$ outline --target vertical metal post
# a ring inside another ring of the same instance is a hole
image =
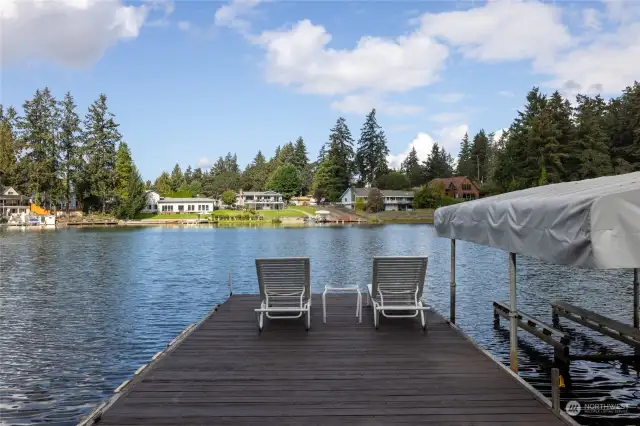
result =
[[[229,277],[228,281],[229,287],[229,296],[232,296],[232,273],[233,272],[229,271]]]
[[[633,323],[635,328],[640,328],[640,285],[639,272],[639,268],[634,268],[634,272],[633,295],[634,299],[633,304],[634,311],[633,318]]]
[[[456,245],[456,240],[452,238],[451,242],[450,279],[450,319],[451,323],[455,324],[456,320],[456,292],[455,269]]]
[[[560,377],[558,368],[552,368],[551,372],[552,390],[552,408],[555,413],[560,413],[560,396],[559,377]]]
[[[510,315],[509,313],[510,320],[510,367],[513,372],[518,373],[517,340],[517,317],[516,294],[516,254],[511,252],[510,251],[509,256],[510,293]]]

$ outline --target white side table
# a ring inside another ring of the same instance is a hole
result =
[[[341,292],[346,291],[357,292],[356,313],[356,317],[358,318],[358,322],[361,323],[362,321],[362,295],[359,286],[345,287],[335,287],[325,286],[325,289],[322,295],[323,309],[323,320],[325,324],[327,315],[326,312],[326,295],[328,291],[332,291]]]

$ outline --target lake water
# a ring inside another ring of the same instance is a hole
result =
[[[227,297],[229,271],[233,276],[234,293],[256,293],[255,257],[310,256],[313,291],[321,292],[325,284],[366,286],[370,279],[373,255],[429,255],[426,299],[438,312],[449,315],[449,240],[437,238],[429,225],[389,225],[374,227],[242,228],[171,228],[27,230],[0,230],[0,424],[30,424],[42,422],[71,426],[185,328]],[[550,265],[526,257],[518,257],[518,307],[524,312],[551,323],[550,299],[559,298],[625,322],[632,322],[632,271],[589,271]],[[507,253],[459,241],[457,256],[457,324],[483,347],[508,364],[508,332],[505,324],[498,331],[492,327],[492,300],[508,300]],[[613,363],[579,362],[571,363],[572,398],[584,402],[617,402],[637,406],[640,402],[640,380],[635,368]],[[553,353],[548,346],[520,330],[520,374],[548,396]],[[571,351],[591,353],[610,349],[632,353],[629,347],[561,319],[576,339]],[[638,411],[614,418],[580,417],[579,421],[586,424],[631,424]]]

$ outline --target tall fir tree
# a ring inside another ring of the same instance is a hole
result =
[[[468,165],[470,174],[468,176],[472,177],[480,182],[484,182],[487,178],[488,165],[490,153],[490,143],[489,138],[483,128],[474,136],[471,148],[469,161]]]
[[[450,177],[453,173],[453,160],[450,154],[448,154],[444,148],[439,146],[438,143],[434,143],[430,154],[423,166],[424,174],[423,178],[426,183],[436,178]]]
[[[609,152],[609,138],[607,134],[604,119],[606,115],[606,103],[599,94],[593,98],[579,94],[576,99],[575,116],[575,137],[569,142],[569,153],[566,163],[566,180],[578,180],[613,174],[613,169]]]
[[[108,206],[114,202],[115,192],[117,184],[117,177],[115,168],[116,162],[116,149],[122,138],[118,128],[119,126],[115,121],[115,116],[108,109],[106,95],[101,94],[97,100],[90,106],[84,122],[86,145],[85,151],[86,161],[85,170],[90,182],[89,189],[89,195],[96,197],[102,212],[106,213]]]
[[[355,161],[359,177],[359,183],[363,185],[371,185],[379,177],[388,173],[388,167],[387,158],[389,151],[387,145],[386,136],[384,132],[377,122],[375,108],[367,116],[364,124],[361,130],[361,134],[358,145]]]
[[[7,120],[4,119],[0,119],[0,173],[0,188],[3,186],[11,186],[17,170],[17,164],[14,146],[14,139],[13,134]]]
[[[71,205],[72,193],[76,192],[76,200],[79,201],[79,195],[80,183],[83,164],[81,144],[82,132],[80,119],[76,111],[76,105],[70,92],[67,92],[64,98],[60,103],[59,107],[61,112],[60,123],[59,146],[61,174],[64,180],[63,190],[67,214]]]
[[[44,90],[37,90],[33,98],[23,105],[24,116],[18,123],[18,128],[20,132],[21,146],[24,150],[24,154],[21,160],[28,183],[27,188],[30,194],[35,194],[37,201],[41,200],[46,204],[55,204],[56,199],[60,194],[60,183],[58,175],[58,168],[59,164],[57,144],[57,137],[59,122],[59,114],[56,100],[46,86]]]
[[[324,160],[320,162],[315,173],[315,179],[313,187],[314,196],[324,198],[330,201],[336,201],[340,196],[351,184],[352,172],[354,168],[353,163],[354,156],[353,143],[353,138],[344,118],[340,116],[331,131]]]
[[[183,184],[184,182],[184,178],[180,165],[176,163],[171,173],[171,186],[172,192],[178,192],[180,188]]]
[[[413,147],[401,165],[401,171],[406,174],[406,175],[409,180],[411,187],[418,187],[423,183],[422,179],[423,171],[415,147],[411,146]]]
[[[116,197],[118,198],[118,202],[126,201],[128,197],[128,191],[133,174],[134,166],[131,155],[127,143],[120,141],[116,155],[116,164],[115,169],[117,182],[115,192]]]
[[[475,177],[477,173],[474,167],[475,163],[472,159],[472,149],[471,144],[469,140],[468,133],[465,134],[461,142],[460,152],[459,152],[457,165],[456,174],[462,176]]]

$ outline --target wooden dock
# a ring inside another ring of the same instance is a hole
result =
[[[234,295],[195,327],[189,329],[173,344],[95,411],[83,424],[116,425],[279,425],[394,425],[398,424],[479,425],[563,425],[569,422],[558,417],[518,379],[484,353],[435,313],[429,313],[428,333],[424,334],[417,319],[382,319],[379,330],[373,328],[371,308],[363,306],[363,322],[358,324],[355,313],[356,299],[354,294],[327,295],[327,323],[323,324],[321,298],[314,295],[311,331],[306,333],[303,320],[268,321],[263,332],[258,333],[253,309],[259,306],[258,296]]]

